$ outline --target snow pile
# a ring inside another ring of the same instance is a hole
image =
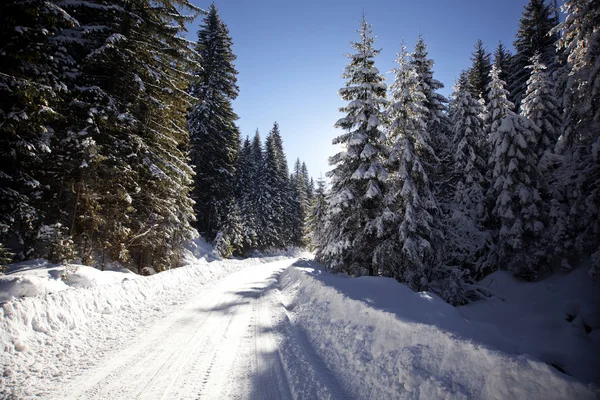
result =
[[[508,398],[545,399],[567,398],[592,399],[600,395],[600,389],[592,383],[584,384],[527,355],[510,354],[489,345],[490,340],[503,349],[511,347],[522,350],[511,342],[512,338],[503,336],[501,331],[491,324],[471,322],[465,319],[460,310],[450,306],[432,293],[415,293],[392,279],[368,277],[352,278],[324,273],[315,268],[316,264],[304,261],[296,268],[290,268],[282,274],[280,281],[284,304],[294,325],[303,332],[329,370],[333,371],[343,390],[357,398],[484,399],[504,399]]]
[[[583,266],[565,275],[557,274],[539,282],[531,283],[520,281],[505,271],[498,271],[484,278],[480,284],[495,295],[484,301],[477,302],[458,308],[469,321],[493,325],[502,337],[510,338],[511,342],[509,347],[488,335],[486,343],[504,351],[529,354],[582,381],[600,383],[600,289],[593,282],[587,273],[589,267]]]
[[[112,349],[125,347],[135,337],[151,327],[159,318],[163,318],[179,305],[186,302],[206,285],[246,266],[263,262],[259,259],[217,261],[209,262],[204,259],[194,259],[194,264],[147,277],[139,276],[135,279],[122,279],[133,275],[120,272],[113,272],[121,277],[119,283],[81,288],[75,284],[68,290],[60,290],[62,282],[54,279],[57,291],[38,297],[24,297],[5,302],[0,308],[0,345],[2,349],[0,356],[0,398],[11,397],[21,398],[42,395],[57,383],[71,379],[94,364]],[[27,278],[35,284],[41,281],[54,281],[29,274]],[[93,276],[92,272],[85,269],[81,276]],[[54,268],[39,268],[47,274]],[[40,284],[44,288],[48,289],[48,285]]]
[[[16,298],[41,296],[71,288],[89,288],[95,286],[119,283],[128,279],[135,279],[139,276],[125,268],[117,265],[110,265],[104,272],[95,268],[83,265],[71,264],[64,265],[60,264],[50,264],[45,260],[39,259],[13,264],[7,269],[6,275],[0,276],[0,303]]]

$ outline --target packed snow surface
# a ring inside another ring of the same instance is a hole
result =
[[[600,396],[593,357],[581,358],[583,351],[595,349],[572,340],[574,336],[588,335],[588,342],[597,344],[597,331],[590,313],[594,306],[593,295],[576,296],[575,285],[582,289],[583,275],[573,274],[543,285],[533,283],[531,295],[509,276],[498,272],[483,282],[495,296],[489,300],[456,309],[430,293],[415,293],[392,279],[371,277],[353,278],[323,273],[314,261],[281,257],[266,259],[193,261],[189,266],[146,277],[60,291],[5,301],[1,309],[0,338],[2,343],[0,397],[42,398],[130,399],[134,398],[195,399],[514,399],[594,399]],[[533,335],[556,330],[560,313],[555,310],[567,297],[572,305],[565,330],[556,338],[575,354],[557,349],[554,357],[542,358],[552,338],[529,343]],[[520,307],[519,303],[538,297],[539,302],[556,301],[552,304]],[[552,360],[573,376],[565,375],[548,364]],[[574,359],[587,364],[578,368]]]

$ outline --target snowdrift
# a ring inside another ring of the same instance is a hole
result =
[[[118,283],[98,285],[100,281],[86,280],[84,286],[93,283],[91,287],[70,286],[52,277],[60,272],[51,267],[25,273],[26,279],[33,282],[34,288],[28,294],[38,296],[18,298],[2,304],[0,310],[0,345],[2,349],[0,356],[0,398],[13,397],[31,397],[45,394],[58,382],[63,382],[98,362],[111,348],[122,348],[134,337],[150,327],[157,319],[165,316],[178,305],[185,302],[205,286],[247,265],[276,260],[278,258],[217,261],[210,261],[189,257],[190,265],[146,277],[139,276],[123,272],[94,272],[84,269],[83,275],[89,277],[98,273],[104,276],[117,276]],[[46,293],[53,284],[52,293]]]
[[[493,341],[499,348],[522,350],[493,325],[468,321],[457,308],[451,307],[435,295],[428,293],[415,293],[392,279],[367,277],[352,278],[320,272],[315,263],[304,261],[296,268],[289,268],[281,275],[280,284],[284,303],[292,323],[302,330],[323,361],[347,392],[356,398],[453,399],[592,399],[600,397],[600,390],[595,384],[581,382],[528,355],[508,353],[490,345]]]

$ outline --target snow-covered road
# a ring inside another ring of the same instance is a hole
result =
[[[289,259],[266,264],[258,264],[229,275],[209,290],[199,294],[139,338],[133,346],[109,356],[98,366],[88,371],[55,393],[55,398],[124,399],[247,399],[286,399],[292,397],[290,385],[278,349],[282,321],[287,321],[277,284],[277,276],[295,261]],[[335,390],[328,390],[331,381],[328,374],[304,372],[303,376],[311,379],[310,386],[319,390],[319,398],[334,397]],[[301,350],[297,357],[310,359],[310,350],[305,341],[301,340],[292,347]],[[294,385],[300,385],[301,376],[293,376]],[[320,383],[312,380],[323,376],[328,381]],[[312,367],[308,362],[303,367]],[[294,356],[293,350],[288,355]]]

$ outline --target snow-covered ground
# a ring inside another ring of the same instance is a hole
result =
[[[0,398],[103,398],[314,399],[594,399],[600,397],[598,347],[598,292],[581,271],[533,284],[520,283],[501,271],[480,282],[496,295],[485,301],[457,308],[451,307],[430,293],[415,293],[391,279],[369,277],[353,278],[325,273],[312,261],[287,257],[225,261],[191,257],[188,266],[143,278],[121,270],[101,273],[80,268],[62,280],[59,266],[33,264],[3,278],[10,280],[19,274],[40,279],[29,297],[5,300],[0,311],[0,340],[4,350],[0,355]],[[55,291],[41,281],[65,284]],[[548,364],[553,363],[573,376],[564,374]]]
[[[304,335],[342,388],[354,398],[451,399],[592,399],[600,397],[600,367],[598,334],[589,335],[579,325],[565,320],[562,304],[579,304],[580,319],[586,303],[585,317],[591,317],[590,311],[600,311],[597,288],[593,287],[583,268],[568,276],[534,284],[520,283],[504,272],[493,273],[481,283],[489,285],[489,289],[504,297],[455,309],[431,293],[415,293],[392,279],[377,277],[351,278],[323,273],[312,262],[302,261],[298,268],[288,269],[282,274],[281,285],[285,306],[295,329]],[[541,360],[554,361],[576,377],[565,375]]]

